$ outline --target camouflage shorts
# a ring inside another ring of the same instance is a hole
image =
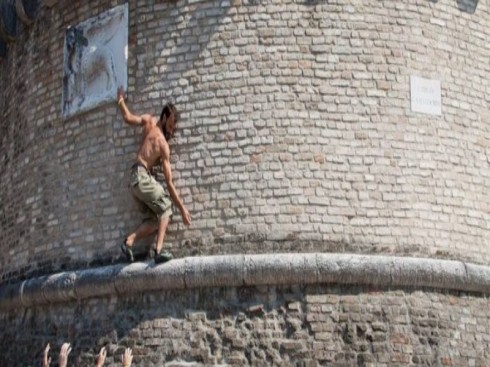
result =
[[[172,207],[172,202],[170,197],[159,182],[142,166],[132,166],[130,178],[130,187],[133,195],[143,211],[148,212],[149,209],[153,217],[152,219],[158,220],[169,217],[173,214]]]

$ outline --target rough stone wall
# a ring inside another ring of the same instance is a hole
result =
[[[103,345],[108,349],[107,366],[117,366],[123,349],[129,346],[133,350],[135,366],[341,366],[488,366],[490,362],[490,318],[488,298],[469,294],[422,291],[315,286],[279,287],[220,288],[140,294],[129,297],[98,299],[73,304],[27,309],[22,313],[0,314],[2,352],[0,358],[0,365],[17,366],[32,365],[45,344],[50,341],[55,359],[62,342],[70,341],[74,347],[69,364],[76,366],[93,365],[94,357]]]
[[[490,13],[487,2],[418,0],[408,3],[389,1],[177,1],[129,1],[129,107],[135,112],[159,114],[163,100],[172,97],[182,111],[182,120],[172,149],[175,183],[193,217],[192,227],[185,231],[178,214],[170,227],[167,245],[178,257],[193,254],[293,251],[326,251],[401,254],[462,259],[487,264],[490,259],[489,232],[490,214],[489,181],[490,97]],[[118,242],[141,221],[127,192],[127,171],[133,161],[138,142],[138,131],[124,126],[115,103],[66,120],[61,119],[61,95],[64,29],[123,2],[105,0],[95,4],[77,1],[42,9],[34,25],[19,32],[19,40],[9,48],[8,59],[3,61],[7,87],[0,92],[7,103],[1,114],[0,178],[1,280],[113,260],[119,255]],[[442,81],[442,116],[411,113],[409,82],[411,74]]]

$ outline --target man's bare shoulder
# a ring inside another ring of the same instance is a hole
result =
[[[142,121],[145,125],[146,124],[152,123],[155,118],[152,115],[148,114],[144,114],[142,115],[141,116]]]

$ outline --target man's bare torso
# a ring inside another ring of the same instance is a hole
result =
[[[166,140],[161,129],[158,125],[158,120],[152,116],[145,116],[143,123],[144,123],[141,142],[138,150],[137,161],[144,165],[147,169],[151,169],[158,161],[162,155],[162,145],[167,144]]]

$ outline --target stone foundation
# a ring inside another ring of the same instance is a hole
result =
[[[487,297],[457,292],[415,291],[404,289],[395,290],[366,287],[313,285],[303,286],[222,287],[145,293],[122,297],[108,297],[28,309],[21,312],[1,313],[0,320],[2,330],[0,364],[6,366],[33,365],[36,353],[49,341],[56,357],[61,343],[68,340],[74,346],[69,362],[75,366],[93,365],[97,353],[103,345],[108,349],[107,366],[120,366],[119,358],[125,347],[132,347],[134,355],[134,366],[395,366],[488,366],[490,362],[490,303]]]
[[[209,257],[181,259],[157,266],[149,262],[56,274],[0,287],[0,326],[4,331],[1,338],[0,365],[30,365],[48,341],[56,351],[64,340],[74,344],[70,360],[76,367],[92,364],[99,349],[104,345],[108,350],[107,366],[117,366],[119,356],[127,346],[133,349],[135,366],[412,366],[487,366],[490,362],[490,334],[489,287],[490,271],[488,267],[451,261],[334,254],[277,254],[271,255]]]

